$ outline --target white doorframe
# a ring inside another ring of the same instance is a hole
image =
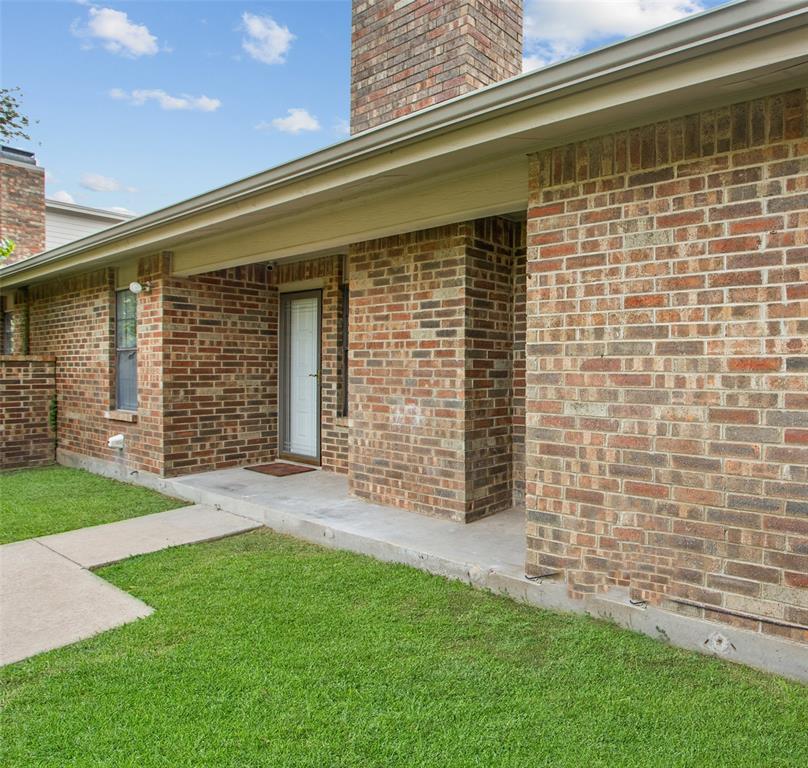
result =
[[[320,464],[321,420],[321,358],[322,290],[310,290],[280,294],[279,357],[279,457],[314,464]],[[295,334],[303,334],[294,340]]]

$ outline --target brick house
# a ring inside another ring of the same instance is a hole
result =
[[[804,2],[755,0],[726,7],[535,72],[521,75],[522,3],[353,0],[351,138],[334,146],[55,249],[29,256],[0,269],[9,351],[56,362],[59,461],[122,474],[165,477],[288,458],[347,475],[352,493],[366,499],[464,523],[522,504],[526,511],[526,572],[565,580],[573,598],[618,587],[664,608],[780,638],[786,646],[808,642],[808,120],[808,7]],[[29,212],[22,191],[12,186],[2,200],[21,222]],[[30,216],[31,243],[40,244],[38,214]],[[107,446],[113,434],[124,435],[123,450]]]

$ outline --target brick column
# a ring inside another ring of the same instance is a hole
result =
[[[511,506],[513,495],[513,276],[514,226],[504,219],[485,219],[358,244],[351,247],[350,390],[351,431],[349,476],[353,492],[370,500],[466,522]]]

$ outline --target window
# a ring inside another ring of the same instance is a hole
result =
[[[137,296],[127,289],[116,292],[116,408],[123,410],[137,410],[137,399]]]
[[[341,347],[342,361],[341,380],[342,378],[342,392],[341,415],[345,418],[348,414],[349,408],[348,404],[349,400],[349,370],[348,366],[349,358],[349,299],[350,293],[348,284],[345,283],[341,285],[342,291]]]
[[[8,355],[13,354],[13,337],[12,314],[11,312],[3,312],[3,354]]]

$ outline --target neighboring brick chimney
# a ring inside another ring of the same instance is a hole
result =
[[[351,133],[355,134],[413,112],[521,73],[522,64],[523,0],[353,0],[351,96]]]
[[[7,238],[14,241],[16,248],[12,255],[1,263],[6,264],[26,258],[45,250],[45,200],[44,169],[36,165],[34,153],[3,146],[0,150],[0,238]]]

